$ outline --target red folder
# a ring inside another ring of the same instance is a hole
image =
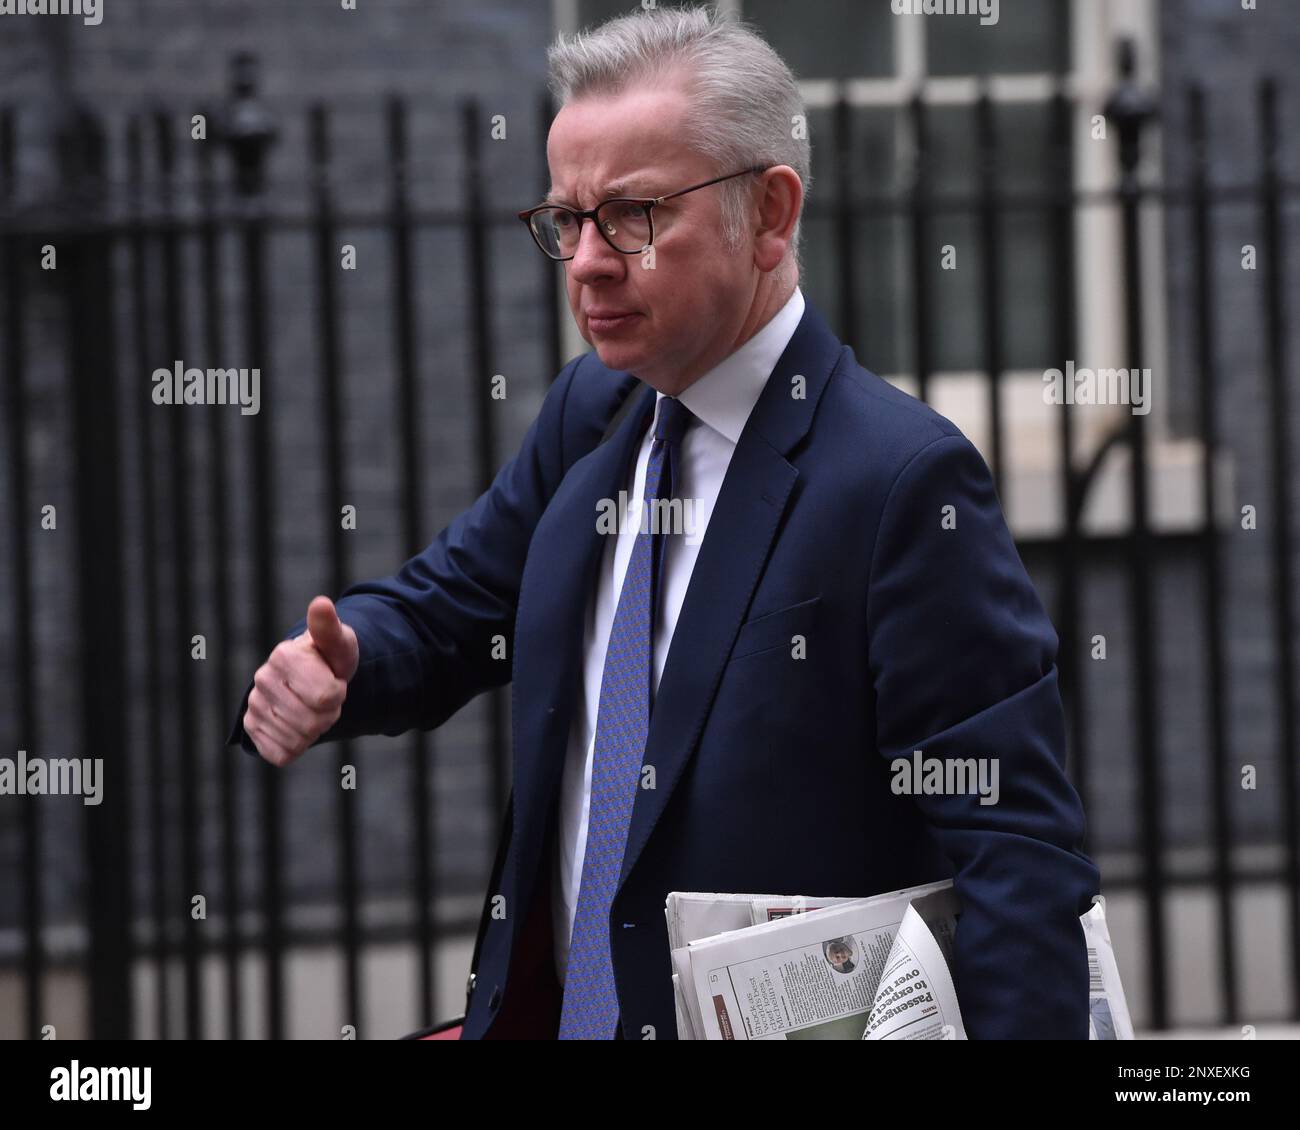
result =
[[[465,1017],[460,1016],[431,1027],[419,1030],[401,1038],[408,1040],[460,1040]]]

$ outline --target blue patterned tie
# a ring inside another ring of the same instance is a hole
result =
[[[649,726],[656,574],[661,569],[663,536],[656,534],[652,501],[674,497],[680,464],[679,441],[693,417],[680,401],[666,396],[659,398],[657,424],[646,473],[643,514],[621,590],[604,663],[597,718],[587,837],[567,966],[559,1034],[559,1039],[613,1039],[619,1011],[610,950],[609,918],[612,899],[618,884]]]

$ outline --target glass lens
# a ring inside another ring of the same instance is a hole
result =
[[[650,241],[650,221],[648,208],[639,202],[615,199],[604,203],[598,209],[598,220],[606,237],[621,251],[636,252],[645,248]]]
[[[544,251],[555,258],[568,258],[576,253],[581,223],[578,217],[563,208],[544,208],[534,213],[531,218],[531,227]]]

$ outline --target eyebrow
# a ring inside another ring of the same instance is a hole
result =
[[[606,184],[601,191],[600,200],[623,196],[635,196],[648,199],[653,198],[653,194],[644,191],[636,192],[637,187],[646,183],[638,177]],[[577,207],[569,204],[560,191],[552,187],[546,195],[543,202],[547,204],[561,204]]]

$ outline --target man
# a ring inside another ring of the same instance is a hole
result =
[[[322,596],[258,672],[234,738],[282,766],[319,740],[438,726],[479,691],[513,680],[513,796],[483,915],[463,1037],[672,1038],[676,1029],[663,899],[673,889],[859,897],[952,876],[961,904],[953,971],[967,1030],[974,1037],[1087,1037],[1087,961],[1079,917],[1098,888],[1098,871],[1079,849],[1084,814],[1062,770],[1064,738],[1052,630],[1008,535],[985,463],[954,425],[861,368],[798,290],[798,228],[810,160],[796,83],[781,59],[753,32],[707,11],[668,9],[631,15],[551,48],[552,82],[562,104],[547,141],[553,189],[545,206],[521,213],[541,251],[565,263],[568,302],[584,338],[596,348],[561,371],[519,451],[481,498],[393,577],[350,587],[335,606]],[[891,790],[890,761],[922,750],[925,758],[997,758],[1003,784],[996,805],[968,793],[900,795]],[[618,498],[693,501],[696,532],[607,517]]]
[[[828,962],[836,972],[847,975],[856,968],[853,958],[851,939],[847,938],[838,938],[826,943],[825,951]]]

